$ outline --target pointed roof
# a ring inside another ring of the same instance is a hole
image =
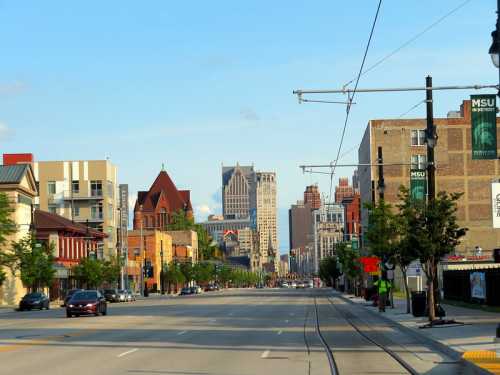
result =
[[[32,194],[36,195],[38,193],[37,190],[33,170],[30,164],[14,164],[12,165],[0,165],[0,185],[16,185],[21,184],[25,176],[26,176]],[[23,190],[27,190],[26,188],[20,188]]]
[[[175,211],[187,209],[192,210],[190,199],[190,191],[179,191],[165,170],[161,170],[148,192],[138,192],[138,198],[136,204],[136,210],[141,203],[143,206],[143,210],[150,211],[155,209],[162,195],[164,196],[167,201],[171,211]]]

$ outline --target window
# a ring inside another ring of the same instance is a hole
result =
[[[57,205],[53,204],[49,204],[48,207],[48,212],[55,214],[57,213]]]
[[[91,218],[94,219],[103,219],[103,208],[102,201],[91,206]]]
[[[100,180],[92,180],[91,183],[91,196],[95,197],[99,197],[102,196],[102,181]]]
[[[113,220],[114,215],[113,214],[113,206],[112,204],[108,204],[108,218],[109,220]]]
[[[72,208],[72,213],[73,217],[79,217],[80,215],[80,207],[74,206]]]
[[[78,180],[74,180],[73,182],[72,180],[72,193],[75,194],[79,194],[79,182]]]
[[[426,155],[412,155],[411,158],[411,168],[414,169],[426,169],[427,167],[427,162]]]
[[[48,193],[49,195],[53,195],[56,194],[56,185],[55,181],[48,181],[47,186]]]
[[[425,138],[426,138],[425,134],[425,130],[411,130],[411,145],[414,146],[421,146],[425,145]]]

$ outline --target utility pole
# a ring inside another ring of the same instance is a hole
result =
[[[378,151],[377,149],[378,155],[378,184],[379,200],[384,200],[384,192],[385,188],[384,177],[383,164],[383,160],[382,147],[378,145]]]
[[[165,294],[164,285],[163,278],[164,280],[164,274],[163,255],[163,240],[161,240],[160,243],[160,256],[161,260],[160,285],[161,294],[163,295]]]
[[[144,292],[145,274],[144,276],[145,268],[145,261],[146,263],[145,250],[143,244],[143,207],[141,204],[139,208],[140,210],[140,251],[143,256],[144,261],[142,263],[141,261],[140,272],[140,279],[141,281],[140,286],[140,290],[141,296],[145,297],[144,296]]]
[[[437,141],[436,131],[433,120],[433,103],[432,80],[432,76],[426,76],[426,87],[428,88],[426,91],[426,105],[427,121],[426,132],[427,154],[427,162],[428,184],[428,200],[430,201],[434,200],[435,196],[435,172],[434,149],[436,145]]]

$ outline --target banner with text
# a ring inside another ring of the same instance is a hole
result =
[[[417,200],[425,200],[427,192],[427,180],[426,171],[421,169],[412,169],[410,172],[410,190],[411,198]]]
[[[492,212],[493,228],[500,228],[500,183],[498,182],[494,182],[491,184],[492,196]]]
[[[497,159],[497,145],[496,122],[496,95],[492,94],[490,95],[471,95],[471,123],[472,155],[472,159]]]

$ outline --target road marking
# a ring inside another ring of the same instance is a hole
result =
[[[122,353],[116,356],[119,358],[123,357],[124,356],[135,352],[139,350],[138,348],[134,348],[136,349],[132,349],[128,351]]]
[[[282,330],[281,330],[276,334],[281,335],[282,334]]]
[[[270,352],[270,350],[267,350],[263,352],[261,356],[261,358],[265,359],[266,358],[269,356]]]
[[[210,319],[209,322],[214,323],[218,320],[215,319]]]
[[[178,335],[182,335],[188,332],[186,331],[182,331],[176,334]]]

